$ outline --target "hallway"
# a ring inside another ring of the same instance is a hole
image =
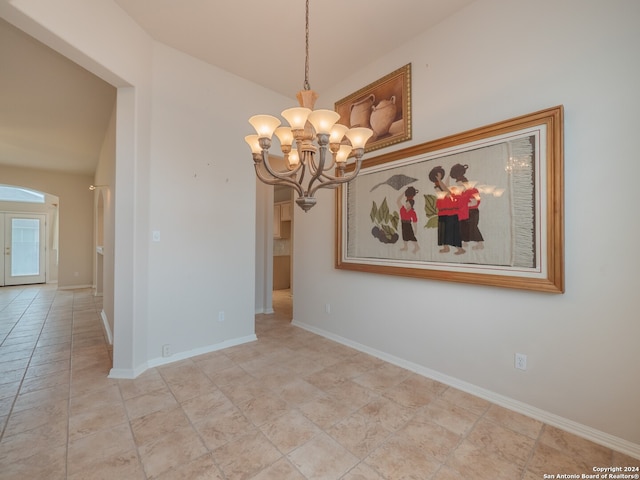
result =
[[[290,289],[284,289],[282,290],[274,290],[272,296],[272,303],[275,314],[279,319],[291,321],[292,317],[293,299],[292,294]]]
[[[46,286],[0,288],[0,479],[127,479],[302,480],[306,479],[391,480],[404,478],[432,480],[473,479],[535,480],[547,473],[590,474],[594,466],[640,465],[640,462],[554,428],[290,325],[290,298],[274,295],[275,315],[256,315],[257,341],[152,369],[133,380],[107,379],[112,359],[99,318],[100,300],[89,290],[59,290]]]

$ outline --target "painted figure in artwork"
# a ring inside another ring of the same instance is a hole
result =
[[[416,236],[417,220],[417,214],[414,208],[415,202],[414,198],[418,191],[413,187],[408,187],[397,199],[401,223],[401,229],[404,246],[400,249],[404,251],[408,250],[408,242],[413,242],[413,248],[412,252],[415,253],[420,249]],[[405,197],[404,206],[402,201],[403,195]]]
[[[455,180],[458,186],[463,189],[461,196],[461,205],[459,218],[460,222],[461,239],[464,246],[470,242],[476,242],[472,249],[479,250],[484,248],[484,240],[479,228],[479,211],[480,197],[479,192],[475,187],[473,183],[469,182],[465,175],[469,165],[454,164],[450,171],[450,177]]]
[[[437,193],[436,207],[438,211],[438,245],[442,247],[439,251],[441,253],[446,253],[450,251],[450,246],[456,249],[454,254],[458,255],[466,253],[462,246],[459,216],[460,197],[461,196],[448,187],[443,181],[445,175],[445,171],[440,165],[432,169],[429,174],[429,179],[434,183],[434,187]]]

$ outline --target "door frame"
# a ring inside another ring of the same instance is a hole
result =
[[[47,277],[47,248],[46,244],[47,234],[47,215],[40,213],[6,212],[0,212],[2,219],[1,223],[3,227],[0,231],[2,238],[2,264],[0,285],[5,286],[21,285],[46,283]],[[38,257],[39,265],[39,273],[35,275],[12,276],[11,271],[11,264],[12,252],[10,251],[12,242],[11,241],[13,235],[12,220],[15,219],[34,219],[39,221],[39,253]]]

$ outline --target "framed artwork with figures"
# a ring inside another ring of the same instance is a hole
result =
[[[364,160],[360,174],[351,182],[341,187],[337,195],[336,268],[464,283],[557,293],[564,293],[563,115],[563,106],[558,106]]]

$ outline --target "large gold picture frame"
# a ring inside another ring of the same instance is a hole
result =
[[[357,271],[555,293],[564,293],[563,106],[551,108],[364,160],[360,175],[337,191],[336,268]]]
[[[370,128],[375,132],[365,146],[365,152],[371,151],[409,140],[411,139],[411,64],[407,64],[335,103],[335,111],[341,115],[338,122],[349,127],[365,127]]]

